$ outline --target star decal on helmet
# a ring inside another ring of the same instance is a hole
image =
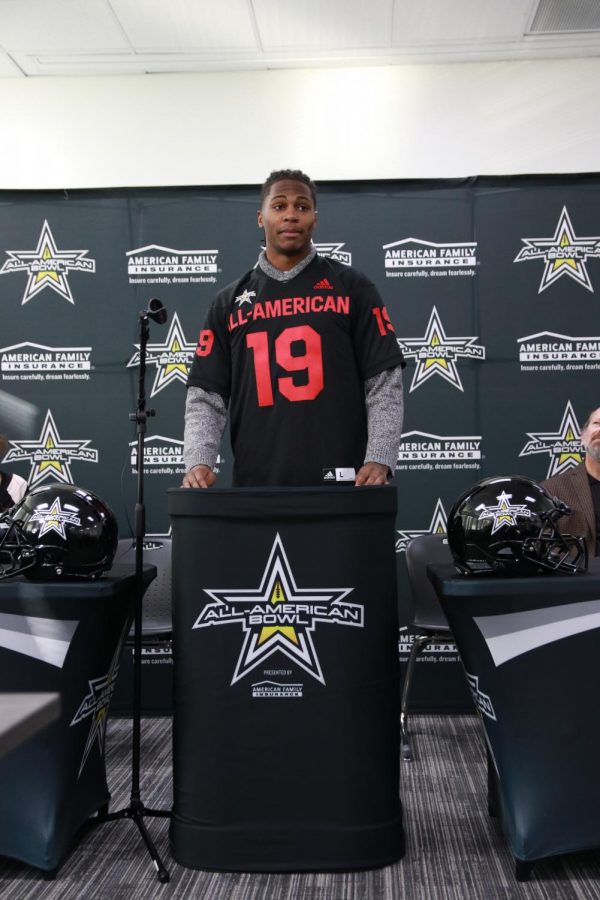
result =
[[[513,496],[503,491],[497,497],[498,502],[497,506],[489,506],[481,505],[476,508],[481,511],[479,517],[480,520],[493,519],[491,533],[493,534],[503,527],[517,524],[517,517],[526,518],[531,518],[531,509],[524,504],[519,504],[511,505],[510,501]]]

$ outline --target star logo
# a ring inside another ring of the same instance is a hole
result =
[[[242,294],[238,295],[235,299],[235,303],[236,303],[241,307],[245,303],[251,304],[256,296],[256,292],[245,289]]]
[[[566,206],[562,210],[554,235],[550,238],[522,238],[524,245],[513,262],[541,259],[545,260],[545,267],[538,291],[538,295],[565,274],[593,293],[593,288],[585,265],[587,258],[600,258],[600,236],[576,237]]]
[[[157,370],[150,396],[154,396],[174,381],[180,381],[186,384],[189,370],[193,360],[197,344],[187,343],[177,313],[174,313],[165,343],[157,343],[147,344],[147,350],[146,361],[148,365],[155,365]],[[140,344],[135,344],[137,351],[128,362],[127,367],[138,366],[140,361]]]
[[[546,479],[576,466],[583,460],[580,436],[581,430],[578,424],[571,402],[568,400],[558,432],[527,433],[529,440],[519,454],[520,457],[541,453],[547,453],[550,457],[550,465],[546,477]]]
[[[244,642],[230,684],[234,684],[278,651],[321,683],[325,682],[312,637],[318,623],[364,628],[364,609],[362,605],[346,602],[345,598],[354,588],[298,588],[279,534],[277,533],[259,585],[256,589],[238,589],[216,588],[203,590],[213,601],[204,607],[193,627],[197,629],[230,624],[240,625],[244,633]]]
[[[115,688],[119,667],[119,663],[122,647],[128,628],[129,622],[127,622],[123,630],[108,671],[104,676],[87,681],[89,689],[69,726],[73,727],[87,719],[91,719],[90,729],[84,749],[78,773],[79,779],[93,747],[97,743],[101,758],[103,758],[108,709]]]
[[[492,535],[505,526],[512,526],[517,524],[517,517],[526,518],[531,518],[531,510],[524,504],[511,505],[510,500],[513,496],[503,491],[497,496],[498,506],[486,506],[482,504],[476,508],[481,511],[479,517],[480,521],[492,518],[493,522],[491,532]]]
[[[493,705],[489,696],[480,690],[479,685],[479,677],[471,674],[465,670],[466,678],[475,704],[480,711],[482,713],[495,721],[497,720]]]
[[[68,484],[74,484],[69,464],[75,460],[79,460],[98,463],[98,451],[89,447],[90,440],[62,440],[50,410],[48,409],[39,439],[35,440],[10,441],[10,448],[3,461],[8,462],[27,460],[31,462],[31,469],[28,481],[31,488],[49,479],[53,479]]]
[[[36,508],[32,516],[32,521],[39,521],[41,525],[39,532],[40,537],[47,533],[53,531],[59,535],[63,540],[66,540],[65,528],[65,524],[72,524],[76,526],[80,525],[81,521],[78,515],[73,512],[69,512],[67,507],[63,509],[60,503],[60,499],[57,497],[52,504],[49,510],[44,510],[42,505]]]
[[[433,307],[425,335],[419,338],[398,339],[398,344],[406,359],[416,359],[416,365],[409,393],[435,375],[439,375],[460,391],[464,391],[455,360],[459,358],[485,359],[485,347],[475,344],[477,337],[447,337],[440,318],[435,307]]]
[[[318,243],[314,244],[318,254],[321,256],[336,260],[347,266],[352,264],[352,253],[343,249],[345,246],[345,242],[332,242],[330,243]]]
[[[408,544],[412,539],[424,534],[446,534],[447,530],[447,516],[442,501],[438,498],[429,527],[424,529],[400,530],[397,532],[400,537],[396,540],[396,553],[405,552]]]
[[[95,260],[86,257],[88,250],[59,251],[49,225],[45,219],[36,249],[32,251],[7,251],[8,258],[0,270],[0,275],[26,270],[29,274],[28,282],[21,303],[25,304],[44,289],[49,288],[74,305],[74,301],[67,278],[69,270],[95,273]]]

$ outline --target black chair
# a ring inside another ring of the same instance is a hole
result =
[[[157,567],[157,576],[150,584],[143,597],[142,614],[142,642],[155,643],[163,640],[171,642],[172,634],[171,568],[171,557],[172,541],[170,537],[147,535],[143,541],[143,562]],[[119,540],[114,563],[135,565],[135,543],[132,538]],[[128,644],[133,638],[133,625],[128,638]]]
[[[435,643],[447,643],[452,637],[449,625],[433,587],[427,575],[426,566],[431,563],[452,564],[453,561],[445,533],[419,535],[410,541],[406,549],[406,560],[409,582],[413,599],[413,615],[411,626],[419,632],[412,644],[403,685],[401,701],[401,755],[403,760],[412,760],[413,756],[408,725],[409,693],[418,656],[429,645]]]

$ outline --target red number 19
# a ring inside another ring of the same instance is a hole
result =
[[[277,386],[280,393],[290,401],[295,402],[315,399],[324,387],[324,382],[321,339],[319,335],[310,325],[286,328],[277,338],[274,345],[276,364],[287,372],[307,371],[307,379],[305,384],[297,385],[291,376],[284,376],[277,378]],[[268,336],[267,332],[253,332],[246,335],[247,347],[253,351],[253,359],[259,407],[274,405],[274,398],[269,357]],[[293,343],[304,343],[304,352],[298,355],[292,355],[292,347]]]
[[[380,335],[385,336],[387,332],[394,332],[395,330],[390,319],[389,315],[385,306],[381,307],[373,307],[371,311],[375,317]]]
[[[208,356],[212,349],[214,342],[214,332],[210,329],[205,329],[200,332],[197,348],[195,352],[197,356],[201,357]]]

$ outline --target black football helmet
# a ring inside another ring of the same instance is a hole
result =
[[[72,485],[55,484],[31,489],[16,507],[0,518],[0,579],[22,574],[32,580],[95,578],[111,567],[117,546],[118,528],[114,514],[98,497],[89,490]]]
[[[554,572],[573,574],[587,570],[587,549],[583,538],[559,532],[556,526],[557,519],[572,512],[567,505],[552,496],[537,482],[523,476],[507,476],[484,479],[462,494],[455,502],[448,517],[448,541],[457,569],[464,574],[533,575]]]

